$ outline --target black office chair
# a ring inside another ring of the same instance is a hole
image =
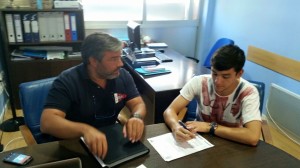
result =
[[[193,99],[188,105],[188,106],[179,112],[178,116],[179,120],[181,120],[185,122],[188,121],[192,121],[196,119],[197,115],[197,103],[196,99]],[[260,99],[260,106],[259,108],[262,116],[262,114],[264,99],[265,85],[263,82],[255,81],[251,81],[249,80],[250,83],[254,85],[257,89],[259,93]],[[261,129],[262,135],[262,139],[266,142],[270,144],[272,144],[272,137],[266,120],[262,120],[262,131]]]

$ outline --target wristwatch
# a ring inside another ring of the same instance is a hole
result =
[[[210,135],[215,135],[215,130],[217,129],[218,125],[216,122],[211,122],[209,125],[211,126],[209,131]]]
[[[132,117],[134,118],[138,118],[142,120],[143,120],[142,116],[138,113],[134,113]]]

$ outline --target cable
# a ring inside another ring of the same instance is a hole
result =
[[[0,83],[3,89],[8,97],[8,99],[10,95],[9,94],[5,86],[3,81],[0,81]]]
[[[3,79],[1,82],[0,80],[0,84],[1,86],[5,92],[8,98],[10,97],[10,96],[4,84],[4,83]],[[0,143],[0,152],[4,151],[2,141],[2,139],[4,131],[2,130],[1,129],[2,134],[1,132]],[[5,110],[3,115],[2,118],[2,122],[4,120],[4,116],[5,116],[7,110]],[[6,109],[6,108],[7,107],[3,108]]]
[[[286,136],[295,143],[299,145],[300,145],[300,142],[297,141],[288,135],[285,131],[281,129],[272,117],[270,113],[269,114],[269,109],[267,105],[266,108],[267,113],[271,120],[278,129]],[[268,105],[268,101],[267,99],[267,103]]]
[[[5,146],[3,150],[4,152],[9,144],[10,145],[13,141],[20,139],[23,139],[23,137],[18,137],[16,138],[15,138],[9,141]]]

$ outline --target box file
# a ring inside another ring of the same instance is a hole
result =
[[[46,21],[47,25],[46,25],[48,29],[47,34],[48,32],[48,41],[57,41],[57,29],[58,23],[56,21],[56,12],[47,12],[46,19]]]
[[[69,13],[65,12],[64,15],[64,22],[65,36],[66,41],[72,41],[71,28],[70,22],[70,18]]]
[[[54,8],[73,8],[78,9],[82,8],[81,0],[76,0],[78,1],[74,0],[73,1],[61,0],[55,0],[54,3]]]
[[[31,20],[30,18],[31,24],[30,22],[32,37],[32,42],[39,42],[40,40],[39,29],[38,18],[37,13],[33,13],[31,16]]]
[[[56,31],[57,41],[66,41],[65,35],[64,20],[64,12],[56,12],[55,15],[57,27],[56,25]]]
[[[33,14],[29,13],[26,13],[28,14],[23,14],[22,17],[23,28],[24,38],[24,42],[32,42],[31,23],[30,25],[31,21],[31,15]]]
[[[7,31],[8,41],[11,42],[16,42],[15,36],[14,27],[13,15],[11,14],[5,14],[6,24]]]
[[[71,33],[72,41],[77,41],[78,40],[77,33],[76,17],[76,14],[74,13],[70,13],[70,19],[71,25],[70,23],[71,27]]]
[[[48,24],[47,22],[49,22],[49,12],[38,12],[38,24],[39,28],[40,40],[42,42],[49,41],[49,37]]]
[[[21,15],[19,14],[13,14],[14,21],[15,31],[16,42],[23,42],[23,37],[22,28],[21,19]]]

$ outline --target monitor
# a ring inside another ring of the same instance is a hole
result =
[[[137,23],[133,21],[128,21],[127,28],[128,36],[129,40],[129,44],[128,44],[131,50],[132,51],[136,53],[139,52],[141,52],[141,48],[140,33],[140,24]]]

